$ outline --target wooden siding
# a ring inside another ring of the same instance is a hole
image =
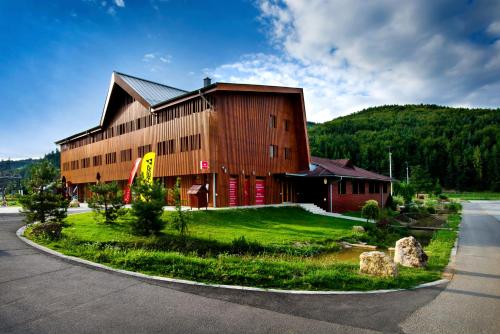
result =
[[[138,101],[123,90],[115,88],[109,102],[105,124],[103,128],[65,143],[61,155],[62,175],[73,184],[94,183],[98,172],[103,182],[118,180],[123,185],[139,152],[138,148],[150,144],[151,150],[157,152],[157,143],[174,139],[175,150],[166,154],[157,154],[154,177],[162,180],[167,187],[172,187],[177,177],[181,177],[182,188],[181,193],[184,204],[188,204],[187,190],[193,184],[209,184],[209,205],[213,206],[213,181],[216,177],[216,190],[217,206],[227,206],[229,202],[229,176],[235,176],[238,180],[238,203],[244,203],[244,180],[249,179],[249,204],[255,204],[255,188],[257,178],[265,181],[265,203],[280,203],[282,199],[281,191],[283,187],[280,175],[287,172],[292,173],[307,169],[309,165],[309,154],[302,90],[288,88],[283,91],[270,93],[263,91],[252,92],[214,91],[204,96],[196,95],[179,100],[177,104],[166,104],[152,113]],[[181,138],[187,136],[197,143],[201,138],[201,149],[192,144],[189,150],[181,153]],[[269,152],[269,145],[278,146],[278,157],[271,158]],[[201,160],[209,162],[209,169],[200,170]],[[137,119],[148,118],[146,126],[138,125]],[[270,115],[275,115],[276,127],[270,127]],[[82,168],[82,159],[90,160],[90,167]],[[100,155],[102,163],[96,167],[94,163]],[[285,158],[285,147],[291,155]],[[78,168],[70,168],[78,160]],[[286,120],[288,124],[288,130],[284,129]],[[131,149],[131,158],[129,153],[122,153]],[[116,160],[113,164],[105,163]]]

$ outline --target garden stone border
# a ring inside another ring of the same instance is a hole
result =
[[[450,261],[444,272],[444,278],[431,282],[421,284],[415,287],[407,289],[390,289],[380,290],[358,291],[333,291],[295,290],[271,289],[244,286],[204,283],[195,281],[180,279],[149,275],[131,271],[113,268],[108,266],[97,263],[72,256],[68,256],[36,243],[28,239],[23,236],[25,230],[27,226],[25,224],[15,232],[19,239],[42,252],[52,255],[72,264],[82,265],[90,268],[133,277],[144,281],[155,282],[164,282],[196,286],[204,286],[212,288],[217,288],[237,290],[288,294],[303,295],[346,295],[386,293],[432,287],[450,282],[453,276],[454,269],[453,268],[458,245],[458,237],[450,256]]]

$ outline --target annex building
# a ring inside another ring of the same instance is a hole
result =
[[[355,167],[349,160],[332,160],[310,157],[303,93],[301,88],[225,83],[211,83],[207,77],[202,88],[194,91],[187,91],[113,71],[99,125],[56,142],[61,148],[61,172],[64,182],[71,188],[77,190],[79,200],[84,201],[90,196],[89,183],[117,181],[122,187],[126,185],[134,160],[153,150],[156,154],[154,177],[170,188],[174,185],[177,177],[181,177],[181,196],[185,205],[190,205],[188,191],[194,185],[204,185],[208,190],[208,205],[215,207],[268,204],[288,202],[312,202],[329,211],[357,210],[366,199],[375,199],[383,204],[387,198],[390,178]]]

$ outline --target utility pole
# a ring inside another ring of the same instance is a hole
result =
[[[389,174],[391,180],[390,183],[390,194],[392,197],[393,193],[392,178],[392,155],[391,148],[389,145]]]
[[[409,172],[408,163],[406,160],[405,164],[406,162],[406,179],[408,185],[409,183]]]

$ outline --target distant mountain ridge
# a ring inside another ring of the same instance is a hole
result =
[[[449,189],[472,190],[500,190],[500,109],[478,109],[456,108],[433,105],[388,105],[377,107],[373,107],[320,124],[308,123],[311,154],[334,159],[349,158],[360,167],[389,175],[388,151],[390,146],[393,154],[393,176],[399,179],[404,179],[406,174],[406,160],[410,168],[410,174],[416,170],[427,175],[434,182],[439,179],[440,184]]]
[[[29,159],[11,160],[10,159],[4,160],[0,160],[0,176],[20,176],[24,178],[28,170],[29,166],[43,159],[47,159],[53,163],[56,168],[59,168],[60,164],[60,153],[57,149],[47,154],[43,158],[39,159],[27,158]]]

